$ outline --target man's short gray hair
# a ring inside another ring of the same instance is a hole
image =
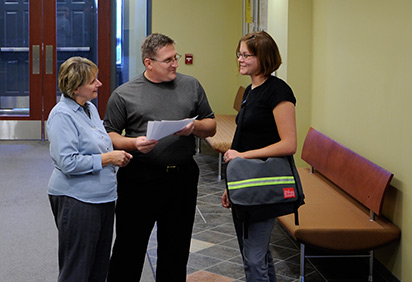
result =
[[[155,57],[158,50],[159,49],[165,46],[170,45],[175,43],[175,41],[169,37],[165,35],[157,33],[153,33],[153,34],[147,36],[143,42],[141,46],[141,49],[142,61],[144,65],[144,62],[145,58],[151,58]]]

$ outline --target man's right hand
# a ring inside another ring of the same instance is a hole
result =
[[[141,136],[136,138],[136,142],[135,143],[137,150],[144,154],[148,153],[157,145],[159,141],[155,140],[146,140],[148,139],[144,136]]]

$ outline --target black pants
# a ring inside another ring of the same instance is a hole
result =
[[[196,205],[199,170],[196,163],[193,159],[190,163],[181,166],[171,167],[161,167],[146,165],[134,160],[127,166],[118,171],[118,200],[116,208],[116,237],[110,264],[108,282],[129,281],[127,282],[139,281],[144,263],[147,246],[155,222],[157,222],[157,247],[156,282],[169,281],[186,282],[186,266],[188,259]]]
[[[59,282],[104,282],[108,271],[113,232],[115,203],[113,202],[102,204],[91,204],[82,202],[70,197],[62,196],[49,196],[50,203],[58,230],[59,244]]]

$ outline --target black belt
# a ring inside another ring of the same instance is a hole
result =
[[[175,165],[168,165],[163,168],[165,168],[165,172],[168,173],[175,173],[179,171],[180,167]]]
[[[141,162],[137,160],[132,159],[128,166],[125,167],[125,169],[132,169],[137,168],[141,171],[148,171],[148,173],[156,172],[174,174],[172,173],[177,173],[180,171],[184,170],[184,169],[193,165],[194,161],[182,164],[157,165],[148,163]]]

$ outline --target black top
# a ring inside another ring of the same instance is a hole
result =
[[[280,141],[280,137],[277,128],[273,114],[273,110],[280,102],[289,101],[296,105],[296,100],[291,88],[282,80],[274,76],[270,76],[263,84],[257,87],[252,90],[250,84],[245,90],[242,106],[236,118],[237,127],[231,148],[241,152],[262,148]]]

